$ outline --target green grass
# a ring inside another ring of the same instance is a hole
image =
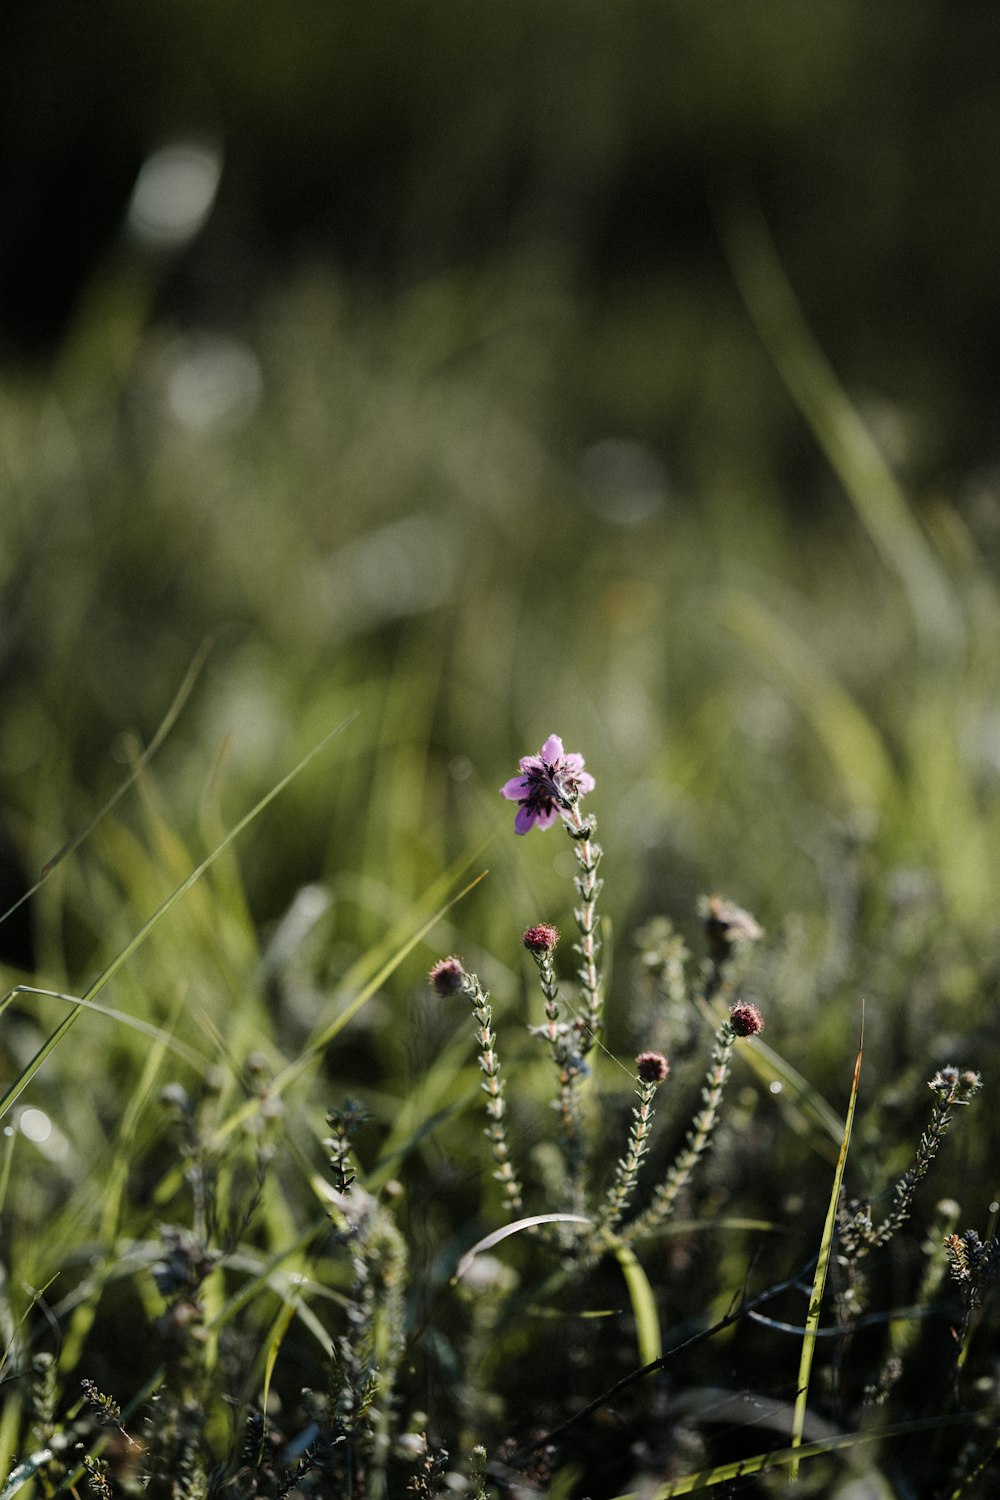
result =
[[[767,239],[742,208],[721,214],[734,273],[787,396],[734,304],[690,380],[697,412],[670,495],[639,524],[618,526],[599,507],[575,453],[625,395],[587,417],[572,289],[521,263],[481,268],[373,309],[320,276],[302,278],[243,332],[264,371],[264,401],[249,425],[197,435],[169,415],[169,372],[187,356],[143,319],[153,289],[110,276],[49,382],[0,393],[2,457],[11,500],[0,517],[0,568],[11,610],[0,763],[5,828],[23,871],[32,923],[33,966],[4,971],[2,1213],[3,1497],[84,1489],[153,1494],[401,1493],[414,1468],[429,1496],[452,1470],[489,1495],[534,1463],[543,1494],[681,1494],[743,1480],[831,1495],[844,1475],[863,1473],[891,1494],[990,1495],[996,1408],[989,1251],[944,1236],[993,1230],[997,850],[1000,821],[992,740],[1000,623],[996,583],[956,509],[907,498],[812,340]],[[587,1183],[582,1217],[596,1221],[629,1136],[636,1052],[656,1046],[671,1055],[634,1206],[641,1211],[691,1138],[716,1032],[738,994],[765,1011],[766,1037],[741,1044],[676,1210],[649,1239],[596,1242],[566,1218],[552,1060],[525,1031],[544,1011],[520,933],[539,920],[559,924],[563,1019],[574,1014],[572,849],[558,830],[517,839],[496,789],[550,732],[586,755],[604,852],[600,906],[607,1026],[579,1084]],[[781,452],[711,441],[727,349],[735,371],[757,373],[769,422],[805,420],[843,489],[808,528],[779,500]],[[891,1241],[851,1263],[837,1183],[879,1223],[929,1124],[931,1076],[951,1062],[984,1078]],[[454,951],[490,992],[510,1143],[525,1201],[510,1224],[494,1179],[469,1005],[431,992],[426,971]],[[768,935],[733,967],[710,965],[695,898],[717,888],[755,911]],[[768,1406],[757,1426],[737,1410],[743,1392]],[[865,1066],[851,1088],[863,999]]]

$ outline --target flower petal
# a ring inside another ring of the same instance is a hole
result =
[[[530,781],[525,776],[518,776],[507,781],[500,789],[500,794],[509,800],[523,801],[530,795],[531,787]]]
[[[544,762],[551,765],[564,758],[565,754],[562,739],[556,735],[550,735],[540,749],[539,758]]]
[[[594,790],[596,784],[595,779],[590,773],[583,771],[578,774],[578,779],[580,794],[582,795]]]
[[[538,815],[535,811],[523,803],[516,814],[514,826],[516,834],[524,835],[533,827]]]
[[[556,808],[550,804],[547,808],[538,811],[535,815],[535,820],[536,826],[542,829],[548,828],[557,820],[558,812]]]

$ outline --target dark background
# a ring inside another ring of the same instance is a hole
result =
[[[130,192],[143,158],[164,139],[195,132],[220,142],[225,159],[220,195],[209,226],[166,275],[159,302],[183,317],[241,318],[270,281],[307,256],[328,259],[379,296],[452,267],[537,242],[559,245],[581,297],[603,298],[624,280],[683,278],[695,299],[722,273],[711,204],[721,181],[734,173],[758,192],[792,278],[835,365],[917,403],[930,416],[920,456],[925,472],[943,472],[992,447],[998,354],[996,269],[1000,207],[1000,105],[994,69],[1000,22],[991,4],[662,4],[516,3],[488,9],[393,1],[371,8],[303,2],[236,7],[216,0],[138,7],[98,0],[81,7],[44,3],[7,9],[0,55],[0,292],[6,365],[52,359],[87,280],[118,239]]]

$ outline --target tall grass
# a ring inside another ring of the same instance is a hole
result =
[[[608,452],[577,468],[561,393],[581,355],[571,287],[540,263],[507,264],[434,293],[465,311],[427,342],[415,292],[377,310],[312,275],[241,332],[265,377],[255,421],[198,433],[171,413],[171,386],[197,351],[127,315],[129,285],[104,288],[121,317],[83,319],[62,367],[44,389],[3,392],[2,453],[11,501],[0,517],[2,581],[12,608],[0,748],[5,823],[23,873],[33,925],[4,981],[3,1327],[2,1493],[349,1494],[466,1493],[677,1494],[740,1481],[832,1494],[853,1473],[896,1493],[990,1495],[997,1398],[991,1334],[993,1251],[997,808],[993,710],[1000,612],[995,583],[955,509],[911,506],[812,342],[765,237],[735,214],[727,237],[737,279],[782,377],[844,487],[844,510],[803,535],[774,499],[780,455],[761,456],[734,500],[736,460],[696,424],[674,485],[634,524],[602,508]],[[601,828],[603,892],[554,830],[515,839],[496,788],[551,728],[586,751]],[[755,912],[768,936],[744,951],[720,947],[719,904],[696,899],[721,887]],[[427,970],[457,952],[475,991],[448,1000],[426,985]],[[736,314],[717,334],[744,373],[765,364]],[[576,929],[543,968],[521,946],[526,928]],[[767,1034],[748,1043],[724,1031],[738,1004],[765,1013]],[[169,698],[207,634],[215,644],[175,715]],[[957,1131],[943,1139],[941,1081],[955,1065]],[[626,490],[643,447],[610,450]],[[484,1117],[481,1084],[503,1079],[503,1110]],[[671,1075],[654,1084],[635,1059],[663,1052]],[[691,375],[710,411],[717,363]],[[865,1062],[852,1086],[862,997]],[[516,1160],[516,1195],[491,1175]]]

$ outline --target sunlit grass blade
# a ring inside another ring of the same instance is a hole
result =
[[[591,1220],[583,1216],[566,1213],[550,1213],[524,1217],[505,1225],[476,1242],[461,1258],[451,1279],[451,1284],[455,1285],[462,1280],[478,1255],[492,1248],[511,1236],[540,1225],[552,1223],[577,1223],[590,1226]]]
[[[288,1261],[294,1262],[307,1251],[312,1242],[329,1227],[326,1217],[311,1223],[289,1244],[282,1247],[263,1266],[253,1265],[253,1274],[215,1311],[209,1326],[214,1332],[228,1324],[257,1297],[267,1290],[283,1301],[287,1300],[289,1287],[297,1279],[304,1287],[306,1279],[305,1273],[287,1269]],[[234,1257],[230,1257],[227,1264],[242,1264]],[[329,1348],[329,1339],[325,1337],[325,1346]],[[329,1296],[340,1295],[328,1291]]]
[[[0,1500],[10,1500],[55,1457],[53,1446],[44,1446],[36,1451],[12,1469],[4,1486],[0,1493]]]
[[[792,1428],[792,1448],[798,1448],[802,1443],[808,1400],[809,1384],[823,1297],[836,1231],[836,1218],[849,1148],[858,1091],[863,1050],[864,1010],[862,1005],[861,1033],[840,1152],[835,1170],[830,1199],[812,1285],[800,1360]],[[789,1478],[795,1480],[798,1472],[797,1460],[792,1462]]]
[[[213,643],[207,639],[199,649],[163,719],[146,749],[136,758],[127,777],[82,828],[44,864],[39,880],[18,898],[0,917],[0,925],[36,894],[55,868],[74,852],[87,838],[100,821],[107,815],[135,782],[159,750],[175,724],[200,674]]]
[[[262,1381],[261,1409],[266,1412],[273,1373],[285,1336],[297,1312],[297,1298],[291,1298],[281,1306],[264,1343],[264,1364]]]
[[[2,1158],[0,1160],[0,1213],[3,1212],[10,1180],[13,1155],[16,1139],[15,1132],[11,1132],[3,1138]]]
[[[812,728],[826,752],[853,805],[883,811],[898,794],[897,781],[887,749],[873,723],[824,665],[819,655],[760,602],[748,594],[728,594],[722,606],[722,622],[774,676]]]
[[[483,871],[466,884],[457,894],[430,916],[398,946],[337,1016],[310,1041],[301,1063],[323,1051],[337,1035],[382,986],[400,964],[427,935],[444,915],[467,896],[485,877],[488,871]]]
[[[277,1097],[297,1081],[310,1066],[315,1064],[325,1050],[347,1024],[373,997],[404,960],[448,912],[485,878],[487,871],[483,871],[423,920],[410,916],[420,924],[402,939],[398,938],[382,964],[330,1023],[318,1031],[299,1054],[273,1079],[270,1092]],[[216,1135],[217,1141],[223,1140],[243,1123],[258,1106],[251,1098],[239,1105],[219,1127]],[[470,860],[464,859],[459,866],[465,869]],[[432,892],[440,890],[441,882],[436,882]],[[422,902],[418,910],[426,910],[426,902]],[[343,982],[338,988],[338,995],[345,989]]]
[[[614,1250],[614,1254],[620,1265],[629,1295],[635,1322],[639,1357],[641,1365],[648,1365],[662,1357],[662,1341],[654,1294],[646,1274],[631,1248],[625,1245],[617,1245]]]
[[[673,1500],[673,1497],[690,1494],[756,1474],[787,1468],[791,1471],[793,1464],[835,1452],[854,1449],[860,1445],[969,1420],[967,1413],[955,1413],[903,1422],[882,1428],[824,1438],[809,1443],[761,1454],[751,1458],[718,1466],[687,1475],[655,1489],[618,1495],[614,1500]]]
[[[964,628],[958,601],[943,564],[919,524],[902,489],[814,337],[786,275],[758,204],[747,194],[722,199],[718,207],[720,230],[734,279],[773,363],[821,446],[886,566],[902,582],[914,621],[928,644],[953,648],[961,644]]]
[[[116,1009],[82,997],[35,986],[17,985],[0,999],[0,1014],[16,999],[29,996],[59,1000],[76,1008],[92,1011],[154,1041],[163,1047],[173,1052],[201,1074],[207,1071],[211,1064],[209,1059],[172,1034],[153,1024]]]
[[[146,940],[165,916],[201,878],[219,856],[304,769],[338,735],[352,722],[356,715],[351,714],[325,736],[242,817],[209,854],[171,893],[87,989],[81,999],[46,1040],[0,1100],[0,1117],[8,1111],[47,1059],[83,1013],[87,1003],[96,997]]]

